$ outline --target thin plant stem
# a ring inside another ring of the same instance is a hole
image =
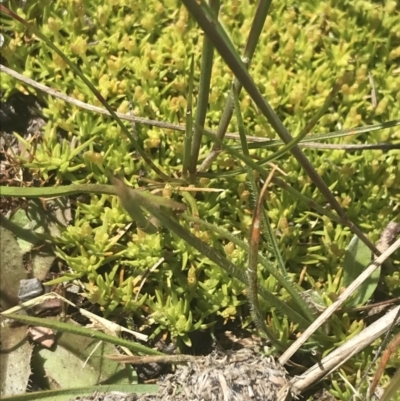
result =
[[[199,93],[196,110],[196,117],[189,164],[189,172],[191,177],[191,181],[194,181],[197,165],[205,120],[207,112],[208,102],[211,85],[211,79],[214,51],[214,47],[212,41],[206,35],[204,39],[201,59],[202,61],[200,74]],[[218,16],[220,5],[220,0],[210,0],[210,8],[215,18],[218,18]]]
[[[151,355],[164,355],[164,354],[156,350],[149,348],[138,343],[120,338],[98,331],[79,326],[50,319],[46,319],[18,314],[10,314],[2,312],[0,315],[29,325],[33,325],[47,327],[56,331],[60,331],[87,337],[94,338],[100,341],[104,341],[116,345],[127,348],[135,352]]]
[[[299,135],[292,139],[276,152],[270,156],[260,161],[260,166],[274,160],[276,160],[284,155],[300,142],[301,142],[316,124],[323,115],[328,109],[332,103],[341,85],[339,80],[334,86],[331,91],[328,95],[323,105],[302,130]]]
[[[253,21],[245,47],[243,59],[247,69],[252,59],[269,10],[272,0],[259,0],[257,4]],[[237,94],[240,94],[242,86],[239,80],[235,78],[233,83],[231,92],[226,102],[216,134],[219,139],[222,141],[226,133],[233,114],[233,108],[234,104],[233,95],[233,90],[236,90]],[[212,163],[218,156],[221,151],[221,148],[218,142],[215,142],[211,151],[197,171],[206,171],[210,167]]]
[[[258,287],[257,270],[258,262],[259,246],[261,234],[261,213],[263,196],[275,170],[273,169],[265,182],[263,187],[260,192],[256,206],[253,215],[249,245],[249,250],[247,274],[248,282],[248,296],[251,307],[252,315],[257,327],[265,334],[267,329],[265,322],[259,307],[257,287]]]
[[[190,162],[190,156],[192,143],[193,129],[193,94],[194,72],[194,57],[192,54],[191,61],[189,79],[187,98],[186,120],[185,139],[184,144],[183,161],[182,172],[184,177],[187,175]]]

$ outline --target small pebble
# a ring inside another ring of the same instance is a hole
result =
[[[40,281],[36,278],[31,278],[33,279],[23,279],[20,281],[20,285],[18,293],[18,297],[21,302],[24,302],[37,297],[43,294],[44,290],[43,286]]]

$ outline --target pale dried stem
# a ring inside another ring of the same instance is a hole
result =
[[[0,64],[0,72],[3,72],[12,77],[43,92],[48,94],[54,98],[58,98],[79,108],[100,114],[110,116],[110,113],[104,108],[91,105],[64,94],[45,85],[39,83],[5,66]],[[375,149],[384,149],[382,150],[396,148],[396,145],[392,144],[371,144],[355,145],[351,144],[346,145],[334,144],[321,144],[317,142],[305,142],[298,145],[301,147],[323,149],[345,149],[352,150]],[[180,131],[185,132],[185,125],[174,124],[162,121],[133,116],[132,113],[127,114],[119,113],[115,113],[121,120],[125,120],[146,125],[149,125],[165,129]],[[245,136],[249,142],[266,142],[265,138],[253,136]],[[224,136],[230,139],[239,140],[240,136],[236,133],[228,133]],[[216,131],[211,130],[210,133],[216,134]]]
[[[192,362],[201,357],[195,357],[197,356],[183,354],[177,355],[162,355],[158,356],[154,355],[139,356],[135,355],[122,355],[117,354],[113,355],[106,355],[106,358],[117,362],[124,363],[128,363],[136,365],[149,364],[153,363],[166,364],[178,364],[183,363]]]
[[[106,109],[88,104],[66,95],[45,85],[39,83],[3,65],[0,65],[0,72],[3,72],[22,82],[35,88],[56,98],[58,98],[77,107],[100,114],[110,116],[110,114]],[[120,119],[142,124],[154,126],[161,128],[181,131],[185,131],[185,126],[161,121],[148,119],[134,116],[131,114],[116,113]]]
[[[112,335],[116,335],[123,331],[130,334],[134,336],[141,341],[147,341],[148,336],[141,333],[135,332],[99,316],[96,315],[82,308],[78,308],[74,303],[54,292],[51,292],[40,296],[22,303],[5,311],[2,312],[2,314],[5,318],[9,314],[14,314],[27,309],[32,308],[48,301],[56,299],[64,302],[78,309],[81,314],[91,320],[92,324],[97,327],[101,327],[105,332]]]
[[[318,317],[315,322],[310,325],[304,332],[285,352],[279,359],[279,361],[283,366],[291,357],[309,338],[317,330],[321,327],[338,308],[344,304],[344,303],[359,287],[388,257],[396,250],[400,247],[400,239],[399,239],[368,266],[353,283],[351,283],[347,289],[339,296],[339,298]]]
[[[346,361],[366,347],[392,327],[395,324],[399,324],[400,320],[399,315],[400,305],[391,310],[384,316],[369,326],[357,335],[335,350],[318,363],[313,366],[302,375],[291,380],[292,392],[295,394],[300,393],[325,376],[342,366]],[[377,265],[383,263],[383,258],[381,257],[376,260]],[[399,246],[400,240],[393,244]],[[393,250],[397,247],[393,247]]]

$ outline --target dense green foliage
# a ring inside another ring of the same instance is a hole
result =
[[[249,72],[292,135],[296,136],[323,103],[336,81],[347,73],[339,95],[313,132],[323,133],[400,118],[400,10],[396,1],[376,2],[337,0],[293,3],[281,0],[273,2]],[[145,328],[151,326],[153,337],[165,330],[188,345],[190,332],[239,318],[245,327],[251,322],[244,292],[245,287],[173,233],[162,229],[157,234],[146,234],[130,225],[132,220],[114,196],[93,194],[88,201],[78,202],[73,222],[54,240],[58,254],[72,270],[71,278],[80,277],[86,286],[88,299],[101,305],[106,315],[117,312],[132,316],[136,325]],[[19,14],[35,24],[74,61],[113,107],[121,113],[129,113],[129,98],[133,98],[133,115],[180,124],[185,124],[190,60],[194,56],[196,101],[203,35],[180,3],[172,0],[161,2],[115,0],[107,2],[58,0],[51,2],[30,0]],[[132,145],[112,119],[87,112],[49,96],[38,94],[48,105],[43,111],[48,120],[43,138],[35,147],[33,159],[22,162],[34,176],[46,185],[110,182],[105,172],[122,173],[136,187],[141,175],[152,182],[158,178],[137,156]],[[268,211],[290,278],[306,290],[312,288],[320,292],[318,302],[327,305],[341,289],[343,255],[353,234],[347,229],[316,213],[281,189],[273,186],[268,194]],[[400,217],[400,151],[305,149],[304,152],[333,192],[351,220],[375,243],[386,224]],[[209,170],[215,175],[199,179],[195,186],[222,190],[217,192],[186,193],[182,200],[173,182],[162,193],[186,203],[193,214],[247,241],[255,201],[246,185],[246,175],[223,176],[224,172],[242,168],[242,162],[223,152]],[[3,20],[6,46],[2,54],[10,67],[42,83],[87,103],[100,105],[95,97],[58,56],[14,22]],[[183,132],[135,124],[139,141],[155,163],[171,178],[178,178],[182,168]],[[254,2],[232,0],[221,5],[220,18],[237,49],[243,48],[254,14]],[[219,56],[215,56],[206,126],[213,129],[217,127],[233,77]],[[200,238],[245,270],[248,254],[212,229],[180,221]],[[323,206],[325,201],[293,157],[286,156],[276,162],[286,174],[285,182]],[[275,135],[246,94],[242,92],[240,104],[248,135],[276,139]],[[345,313],[332,319],[324,351],[362,329],[365,323]],[[397,127],[330,141],[334,144],[400,142],[400,129]],[[268,325],[285,345],[298,326],[263,302],[262,310],[269,314]],[[263,266],[259,268],[259,283],[286,302],[289,296]],[[400,274],[383,272],[386,293],[392,295],[400,292]],[[1,88],[9,94],[14,87],[23,88],[12,79],[2,74]],[[261,159],[271,154],[270,148],[251,149],[251,155]],[[210,150],[209,140],[203,139],[200,163]],[[275,264],[268,243],[262,243],[262,253]],[[371,361],[365,353],[356,363],[357,369]],[[229,131],[237,131],[237,123],[233,118]],[[57,133],[60,128],[66,132],[60,143]]]

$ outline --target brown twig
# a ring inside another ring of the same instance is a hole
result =
[[[250,233],[249,250],[248,267],[247,271],[249,299],[251,303],[253,315],[256,324],[269,338],[270,336],[263,319],[259,308],[257,286],[258,288],[257,275],[258,255],[259,245],[261,234],[261,212],[265,193],[269,184],[272,180],[274,173],[278,166],[274,166],[266,180],[259,195],[255,210],[254,210]]]
[[[133,356],[125,355],[107,355],[106,358],[115,361],[122,363],[129,363],[137,365],[143,364],[156,363],[166,363],[173,364],[191,362],[195,361],[197,357],[190,355],[165,355],[159,356],[151,355],[141,356],[131,355]]]
[[[383,354],[381,360],[375,373],[374,379],[370,387],[370,394],[373,394],[377,386],[382,375],[389,360],[391,355],[400,347],[400,334],[398,334],[389,344],[387,348]]]

